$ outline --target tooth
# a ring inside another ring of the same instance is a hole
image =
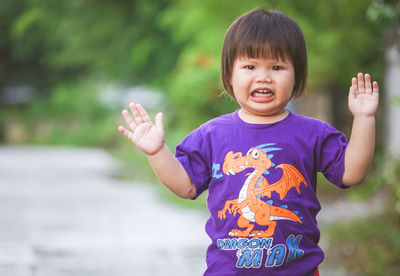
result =
[[[246,168],[244,166],[240,166],[240,169],[244,170]]]
[[[235,174],[231,168],[228,172],[232,175],[236,175]]]

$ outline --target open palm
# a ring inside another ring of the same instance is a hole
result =
[[[354,117],[362,116],[367,117],[374,116],[376,112],[378,106],[379,98],[379,90],[378,85],[375,81],[371,84],[370,74],[365,74],[365,79],[363,74],[359,73],[355,79],[355,76],[352,80],[352,84],[350,88],[348,102],[349,109]]]
[[[129,105],[132,113],[132,116],[127,110],[123,110],[122,113],[126,123],[129,126],[130,130],[122,126],[119,126],[119,131],[123,134],[137,146],[141,150],[146,154],[151,155],[157,153],[162,147],[164,143],[164,139],[163,116],[161,112],[156,115],[155,124],[153,123],[145,109],[139,104],[132,103]]]

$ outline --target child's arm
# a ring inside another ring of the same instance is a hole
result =
[[[379,96],[379,91],[377,82],[374,81],[372,85],[371,84],[370,74],[365,74],[365,81],[363,74],[359,73],[356,78],[352,78],[352,85],[349,92],[348,103],[349,109],[354,117],[351,135],[345,154],[345,167],[342,181],[344,185],[351,186],[360,184],[366,177],[373,158],[375,147],[375,114],[378,106]]]
[[[195,187],[184,168],[164,143],[164,139],[163,116],[161,112],[156,115],[155,123],[154,125],[144,108],[139,104],[130,103],[130,106],[134,119],[127,110],[123,110],[122,113],[125,120],[131,131],[122,126],[119,126],[119,131],[123,134],[137,146],[141,150],[145,153],[156,175],[165,186],[178,196],[184,198],[193,198],[196,193]]]

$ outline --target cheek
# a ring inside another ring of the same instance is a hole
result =
[[[292,91],[294,89],[296,84],[295,79],[291,79],[293,80],[288,81],[288,86]]]
[[[240,79],[237,75],[233,74],[231,78],[231,79],[230,83],[233,89],[239,85],[240,85]]]
[[[289,88],[292,91],[294,88],[296,83],[295,76],[291,74],[289,75],[288,75],[285,82],[288,90]]]
[[[296,78],[294,72],[292,72],[291,77],[291,82],[293,86],[294,88],[296,84]]]

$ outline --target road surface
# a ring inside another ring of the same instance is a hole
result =
[[[153,185],[127,182],[112,178],[116,162],[104,150],[75,148],[11,146],[0,146],[0,276],[108,276],[157,275],[191,276],[202,275],[205,269],[205,254],[209,239],[204,232],[204,225],[207,218],[207,211],[185,210],[164,202],[158,197]],[[334,223],[342,222],[366,215],[365,209],[379,210],[382,200],[378,198],[368,202],[349,202],[342,200],[329,204],[324,204],[318,216],[319,225],[323,229]],[[321,275],[330,276],[347,275],[343,268],[330,266],[326,259],[320,268]],[[320,245],[325,249],[330,249],[323,233]]]
[[[207,216],[206,212],[180,209],[161,201],[151,185],[124,182],[110,177],[115,164],[114,160],[103,150],[64,148],[0,146],[0,275],[13,276],[77,276],[174,275],[178,276],[201,275],[205,268],[205,252],[209,240],[204,231],[204,224]]]

